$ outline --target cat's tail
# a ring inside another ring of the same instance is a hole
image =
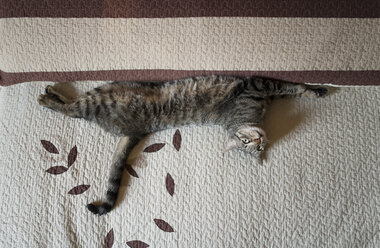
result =
[[[128,156],[141,139],[141,137],[135,136],[125,136],[120,140],[116,151],[113,156],[112,165],[108,181],[107,191],[104,198],[103,202],[97,204],[93,203],[87,205],[87,209],[95,214],[102,215],[108,213],[115,205],[118,195],[120,187],[122,177],[126,164]]]

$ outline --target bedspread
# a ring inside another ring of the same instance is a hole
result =
[[[316,1],[240,0],[227,1],[215,0],[88,0],[74,1],[46,0],[25,0],[21,1],[2,1],[0,7],[0,171],[0,247],[166,247],[380,247],[380,166],[379,161],[380,105],[380,0],[320,0]],[[270,107],[264,123],[270,142],[263,165],[256,164],[249,155],[239,152],[223,152],[228,134],[218,126],[193,126],[167,130],[152,135],[140,143],[126,165],[120,196],[116,208],[104,216],[94,216],[85,208],[86,204],[101,199],[105,191],[110,163],[118,138],[83,120],[71,119],[39,106],[36,99],[46,85],[58,82],[63,89],[83,91],[113,80],[159,81],[209,74],[245,76],[262,76],[295,82],[353,87],[333,88],[328,96],[320,99],[279,99]]]
[[[264,126],[269,136],[270,143],[263,166],[256,164],[250,155],[237,151],[223,152],[228,134],[218,126],[193,126],[167,130],[152,135],[140,143],[126,167],[118,206],[105,216],[95,216],[85,208],[86,204],[99,199],[105,192],[110,161],[118,139],[89,122],[63,116],[39,106],[35,98],[49,82],[37,82],[33,84],[20,84],[0,89],[0,115],[5,118],[0,119],[0,159],[1,163],[0,184],[1,208],[0,247],[148,247],[249,247],[378,247],[380,243],[379,225],[380,221],[379,111],[380,101],[380,87],[343,88],[322,99],[280,99],[270,108]],[[102,82],[82,82],[74,85],[83,90],[102,84]]]

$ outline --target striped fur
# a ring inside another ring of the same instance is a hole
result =
[[[91,212],[101,215],[110,211],[115,204],[119,190],[122,173],[128,157],[134,146],[147,134],[169,128],[192,124],[214,124],[223,126],[229,133],[230,137],[228,144],[228,149],[239,149],[253,154],[255,158],[260,158],[266,143],[266,136],[264,131],[259,127],[265,112],[264,108],[267,98],[275,96],[294,95],[292,96],[307,95],[324,96],[328,91],[324,88],[311,88],[301,84],[296,84],[263,78],[242,78],[223,76],[205,76],[158,83],[114,82],[92,90],[74,99],[67,98],[49,85],[46,89],[46,94],[39,96],[38,100],[39,104],[74,118],[82,118],[96,123],[107,131],[122,136],[113,158],[112,169],[109,176],[108,187],[104,201],[99,205],[89,204],[88,208]]]
[[[137,136],[126,136],[121,138],[117,147],[116,151],[113,156],[112,167],[108,179],[108,188],[103,203],[99,205],[89,204],[88,203],[87,208],[92,212],[101,215],[106,213],[110,211],[115,204],[118,194],[122,177],[123,170],[124,170],[129,153],[133,150],[134,146],[137,145],[141,138]]]

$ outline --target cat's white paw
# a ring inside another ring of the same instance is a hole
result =
[[[47,96],[45,95],[39,95],[37,99],[37,100],[39,104],[39,105],[44,106],[48,106],[47,101]]]

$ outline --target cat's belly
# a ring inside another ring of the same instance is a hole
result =
[[[143,118],[137,121],[140,125],[134,127],[138,130],[144,129],[145,133],[150,133],[167,129],[190,125],[194,125],[212,123],[214,119],[209,115],[205,114],[205,112],[201,111],[178,111],[170,114],[164,114],[153,116],[150,118]]]
[[[201,107],[197,105],[189,104],[179,104],[177,105],[173,104],[168,107],[151,104],[147,104],[143,107],[135,108],[133,106],[129,105],[125,107],[120,107],[119,110],[112,113],[107,118],[101,119],[97,119],[98,124],[108,131],[118,135],[127,135],[139,133],[151,133],[157,131],[186,125],[197,124],[203,124],[213,122],[217,117],[213,106],[205,104]]]

